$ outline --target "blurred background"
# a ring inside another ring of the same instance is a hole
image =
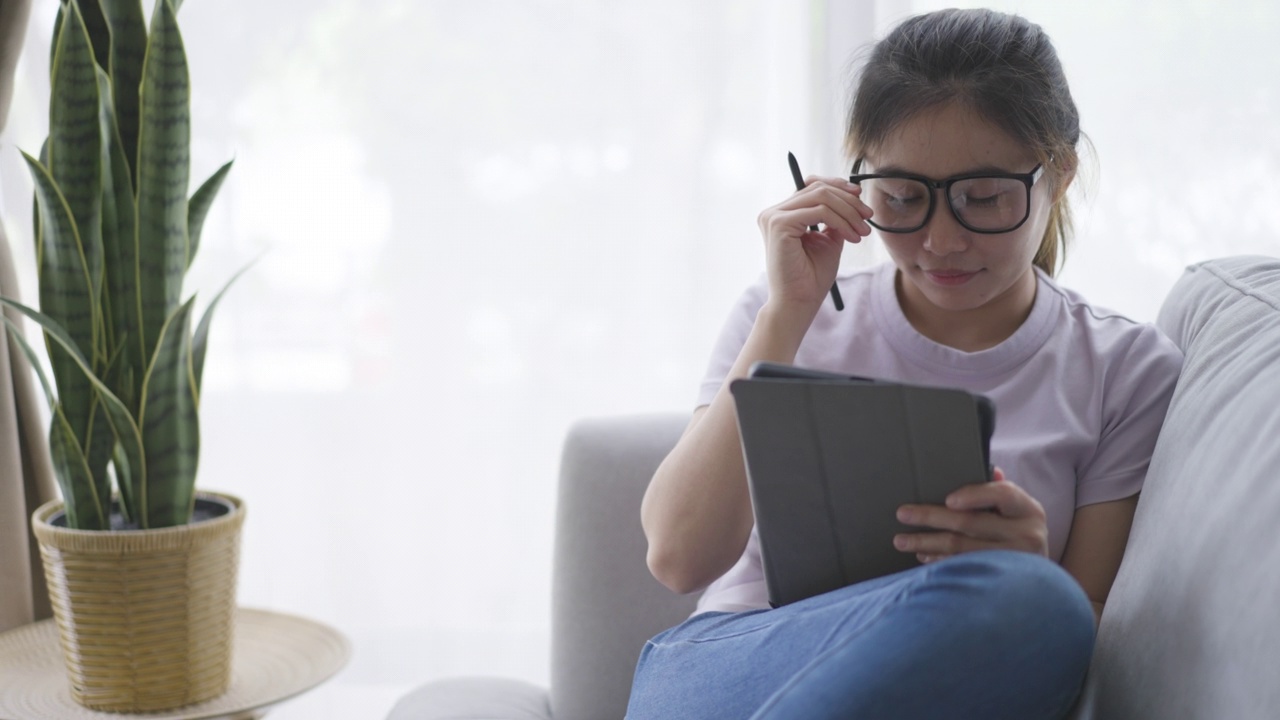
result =
[[[897,0],[276,0],[187,0],[179,13],[193,81],[193,187],[229,158],[236,163],[207,223],[187,291],[207,299],[240,267],[262,255],[218,309],[206,368],[200,484],[248,499],[240,591],[242,604],[301,614],[332,624],[353,640],[354,659],[336,679],[271,713],[273,720],[382,717],[400,695],[423,681],[448,675],[491,674],[547,682],[551,548],[558,453],[568,426],[585,416],[689,409],[715,335],[738,294],[764,267],[755,216],[793,191],[784,156],[794,150],[807,173],[847,173],[840,148],[847,79],[860,50],[907,15],[954,4]],[[1280,6],[1272,0],[988,2],[1042,24],[1058,49],[1092,145],[1075,197],[1078,233],[1060,280],[1096,303],[1152,321],[1166,292],[1189,262],[1230,254],[1280,254],[1280,79]],[[37,151],[47,127],[48,53],[57,0],[37,0],[0,155],[0,195],[27,299],[35,297],[31,183],[17,150]],[[885,255],[872,241],[845,253],[850,267],[882,261]]]

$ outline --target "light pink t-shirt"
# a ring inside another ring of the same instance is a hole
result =
[[[1036,297],[1030,316],[1014,334],[996,347],[970,354],[936,343],[917,332],[908,322],[895,296],[895,265],[888,264],[843,274],[837,280],[847,307],[841,313],[825,302],[803,340],[795,362],[798,366],[918,384],[957,387],[987,395],[996,404],[996,427],[991,444],[992,462],[1043,505],[1047,518],[1050,557],[1060,562],[1076,507],[1130,497],[1139,491],[1181,367],[1182,352],[1155,328],[1092,306],[1039,271]],[[749,610],[769,607],[755,529],[739,562],[704,591],[696,612]],[[744,293],[722,330],[698,396],[698,406],[710,404],[737,357],[769,292],[764,276]]]

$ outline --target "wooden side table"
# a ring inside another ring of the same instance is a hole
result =
[[[171,711],[135,715],[146,720],[259,720],[271,707],[317,686],[335,674],[350,657],[350,645],[344,636],[326,625],[300,617],[261,610],[241,608],[237,611],[230,686],[225,694],[211,700]],[[52,618],[0,633],[0,720],[119,720],[130,715],[99,712],[81,707],[71,697],[56,625]]]

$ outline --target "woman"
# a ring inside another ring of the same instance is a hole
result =
[[[1153,328],[1091,306],[1051,280],[1071,227],[1066,195],[1078,165],[1079,118],[1054,49],[1041,28],[1018,17],[982,10],[949,10],[908,19],[876,45],[857,82],[846,138],[855,171],[851,178],[810,177],[805,188],[759,215],[766,251],[766,279],[746,292],[720,335],[691,425],[652,479],[641,508],[652,573],[677,593],[705,589],[694,617],[649,641],[637,665],[628,718],[1053,718],[1065,715],[1079,691],[1092,649],[1095,625],[1121,561],[1139,490],[1182,360],[1175,347]],[[894,546],[923,562],[917,568],[769,610],[728,379],[741,378],[756,361],[770,361],[922,384],[961,387],[993,398],[1000,418],[992,441],[993,481],[956,490],[943,506],[903,506],[901,522],[934,531],[899,534]],[[841,249],[876,228],[893,263],[836,277]],[[849,306],[841,313],[822,301],[834,280]]]

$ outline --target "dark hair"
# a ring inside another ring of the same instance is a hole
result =
[[[861,157],[878,146],[894,129],[924,111],[958,102],[1033,150],[1044,167],[1055,198],[1046,232],[1033,263],[1052,276],[1064,254],[1072,223],[1064,186],[1073,178],[1079,158],[1076,146],[1081,137],[1078,113],[1057,55],[1043,28],[1021,17],[983,9],[964,10],[950,9],[908,18],[874,46],[860,73],[848,117],[846,147],[851,157]]]

